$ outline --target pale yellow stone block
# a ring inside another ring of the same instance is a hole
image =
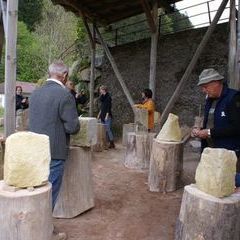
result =
[[[182,134],[181,129],[179,124],[179,120],[178,116],[171,113],[170,113],[167,120],[166,121],[162,128],[157,137],[157,140],[164,141],[171,141],[180,142],[182,139]]]
[[[19,132],[11,135],[7,138],[6,143],[5,153],[4,168],[4,181],[9,185],[21,188],[39,186],[48,181],[50,162],[51,157],[50,154],[50,148],[49,137],[42,134],[38,134],[30,132]]]
[[[217,197],[221,197],[230,196],[234,192],[235,184],[236,165],[237,159],[235,152],[229,150],[217,148],[205,148],[201,156],[201,160],[197,168],[195,178],[198,189],[213,196]]]
[[[70,145],[75,146],[89,147],[95,145],[97,142],[97,120],[96,118],[86,117],[79,117],[80,127],[80,131],[76,134],[71,136],[71,140]]]

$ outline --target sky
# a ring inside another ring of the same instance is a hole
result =
[[[189,16],[192,23],[195,27],[201,27],[209,25],[209,16],[208,11],[207,0],[193,0],[195,1],[189,0],[184,0],[177,3],[176,4],[177,9],[181,10],[180,12],[188,15]],[[214,11],[210,13],[211,20],[213,19],[216,13],[216,11],[220,5],[222,1],[223,0],[209,0],[209,5],[210,11]],[[222,15],[220,20],[223,20],[220,22],[227,21],[228,21],[229,15],[229,2],[227,6],[227,7]],[[197,14],[200,14],[197,16],[193,16]],[[222,19],[227,18],[226,21]]]

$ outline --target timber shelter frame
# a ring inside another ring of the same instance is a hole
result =
[[[100,42],[102,46],[127,99],[133,110],[133,106],[134,102],[122,76],[117,66],[117,64],[101,34],[98,27],[103,26],[143,13],[145,13],[151,34],[150,70],[149,77],[149,87],[153,92],[153,98],[155,98],[156,90],[157,50],[159,38],[158,15],[158,8],[162,8],[167,12],[173,11],[172,4],[182,0],[110,0],[102,0],[101,2],[96,0],[52,0],[53,3],[61,5],[67,10],[71,11],[82,18],[88,34],[91,50],[91,70],[89,90],[90,94],[90,104],[89,115],[93,116],[94,85],[95,75],[96,42]],[[5,104],[4,127],[4,136],[6,137],[15,132],[15,103],[16,71],[16,65],[17,61],[16,54],[17,29],[18,11],[18,0],[0,0],[0,12],[1,16],[0,21],[0,56],[3,48],[4,37],[5,35]],[[161,117],[160,126],[162,126],[171,110],[178,99],[184,86],[192,72],[197,62],[229,1],[230,1],[230,31],[228,71],[231,88],[240,89],[239,73],[240,55],[240,20],[237,24],[236,18],[240,19],[240,13],[236,9],[236,0],[223,0],[213,20],[207,30],[193,57],[185,71],[174,92],[165,108]],[[240,0],[238,0],[238,7],[240,4]]]

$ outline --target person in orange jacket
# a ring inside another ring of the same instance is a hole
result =
[[[135,104],[134,106],[139,108],[148,110],[148,130],[151,131],[154,127],[154,120],[155,104],[153,100],[152,99],[152,93],[151,89],[144,89],[142,92],[142,103],[140,104]]]

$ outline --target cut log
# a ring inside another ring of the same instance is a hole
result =
[[[127,134],[130,132],[135,132],[135,124],[133,123],[127,123],[129,124],[125,124],[123,125],[122,138],[122,144],[123,146],[127,146]]]
[[[127,135],[127,147],[124,159],[124,163],[125,167],[135,169],[144,169],[149,168],[151,150],[152,148],[152,143],[154,136],[155,138],[156,133],[147,133],[143,132],[141,133],[139,132],[135,133],[130,131]]]
[[[17,191],[13,192],[7,191],[5,185],[4,181],[0,181],[0,240],[16,240],[20,239],[29,240],[51,240],[53,231],[51,201],[51,184],[47,184],[41,187],[34,188],[33,192],[26,189],[21,189]]]
[[[104,124],[100,123],[97,123],[97,142],[93,147],[93,151],[98,152],[100,152],[104,150],[107,146],[106,132]]]
[[[65,168],[64,173],[63,180],[59,195],[54,209],[53,216],[57,218],[72,218],[94,207],[94,199],[92,178],[91,167],[92,153],[90,148],[75,147],[70,147],[69,156],[65,164]]]
[[[217,198],[198,190],[195,184],[184,187],[184,192],[181,207],[180,214],[177,222],[175,236],[175,240],[191,240],[195,239],[204,240],[240,240],[240,195],[239,193],[235,193],[228,197],[222,198]]]
[[[181,177],[183,166],[183,142],[165,142],[154,139],[152,149],[150,161],[150,166],[148,180],[149,190],[153,192],[169,192],[174,191],[178,188],[181,183]]]

